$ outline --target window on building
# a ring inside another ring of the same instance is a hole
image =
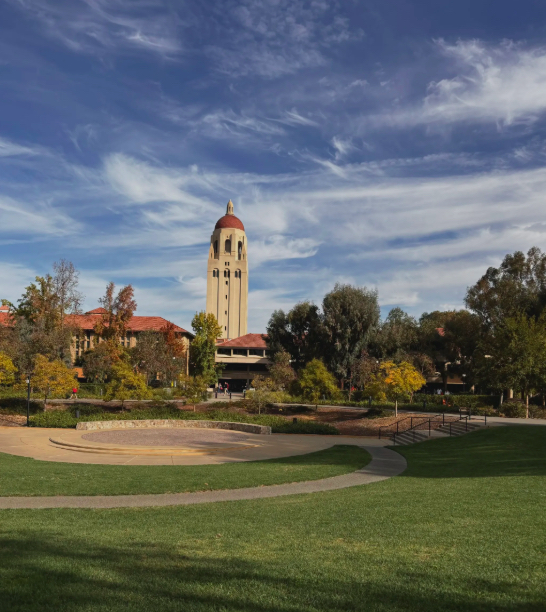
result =
[[[228,285],[229,281],[226,280],[225,284]]]
[[[226,239],[225,244],[225,252],[230,253],[231,253],[231,241],[230,239]]]
[[[246,356],[244,357],[248,356],[248,350],[246,349],[233,349],[233,355]]]
[[[227,314],[227,309],[225,312],[226,316]]]
[[[241,260],[242,256],[242,251],[243,245],[242,241],[239,241],[238,246],[238,259]]]
[[[249,371],[254,372],[266,372],[268,367],[264,364],[249,364]]]
[[[249,349],[249,355],[254,356],[264,357],[264,349]]]
[[[227,348],[221,348],[217,349],[217,355],[231,356],[231,349]]]
[[[218,242],[216,239],[214,242],[214,255],[217,256],[218,254]]]

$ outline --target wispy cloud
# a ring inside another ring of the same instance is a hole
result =
[[[207,50],[210,57],[214,59],[218,70],[234,76],[257,75],[268,78],[273,78],[325,64],[327,60],[324,52],[327,48],[360,38],[364,35],[360,28],[351,28],[348,18],[338,12],[336,7],[323,2],[305,2],[301,0],[229,0],[224,2],[216,15],[218,28],[221,33],[220,44],[210,45]]]
[[[71,50],[82,53],[143,51],[151,52],[165,57],[177,55],[181,50],[180,32],[181,20],[177,13],[171,10],[160,0],[147,0],[143,2],[133,2],[126,0],[9,0],[41,23],[51,37],[58,39]]]
[[[546,46],[533,47],[507,42],[500,45],[487,44],[479,40],[459,41],[454,44],[449,44],[443,40],[437,40],[435,49],[445,58],[444,71],[452,74],[431,82],[419,105],[403,103],[379,114],[373,114],[362,118],[362,125],[365,129],[385,127],[401,128],[419,125],[436,126],[464,123],[490,123],[500,128],[516,125],[527,125],[537,120],[546,110]]]

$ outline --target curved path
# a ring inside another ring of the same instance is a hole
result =
[[[65,496],[43,497],[0,497],[0,509],[86,508],[108,508],[174,506],[229,501],[257,499],[333,490],[368,484],[384,480],[402,473],[408,467],[405,458],[399,454],[384,447],[362,446],[373,458],[365,468],[352,473],[319,480],[258,487],[172,494],[101,496]]]

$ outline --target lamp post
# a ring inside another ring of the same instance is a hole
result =
[[[27,384],[27,427],[31,426],[30,425],[30,375],[28,375],[26,380]]]

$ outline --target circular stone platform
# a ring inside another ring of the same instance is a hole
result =
[[[104,429],[78,434],[76,438],[68,440],[62,437],[50,438],[51,445],[66,450],[84,453],[95,453],[113,455],[166,455],[175,456],[216,454],[250,449],[258,447],[264,439],[263,435],[237,431],[217,429],[169,428],[153,428],[119,429]]]
[[[159,447],[205,449],[218,448],[228,445],[240,444],[248,441],[255,436],[245,433],[221,430],[189,429],[145,429],[141,430],[118,430],[100,431],[84,434],[81,439],[107,444],[126,445],[144,447]]]

